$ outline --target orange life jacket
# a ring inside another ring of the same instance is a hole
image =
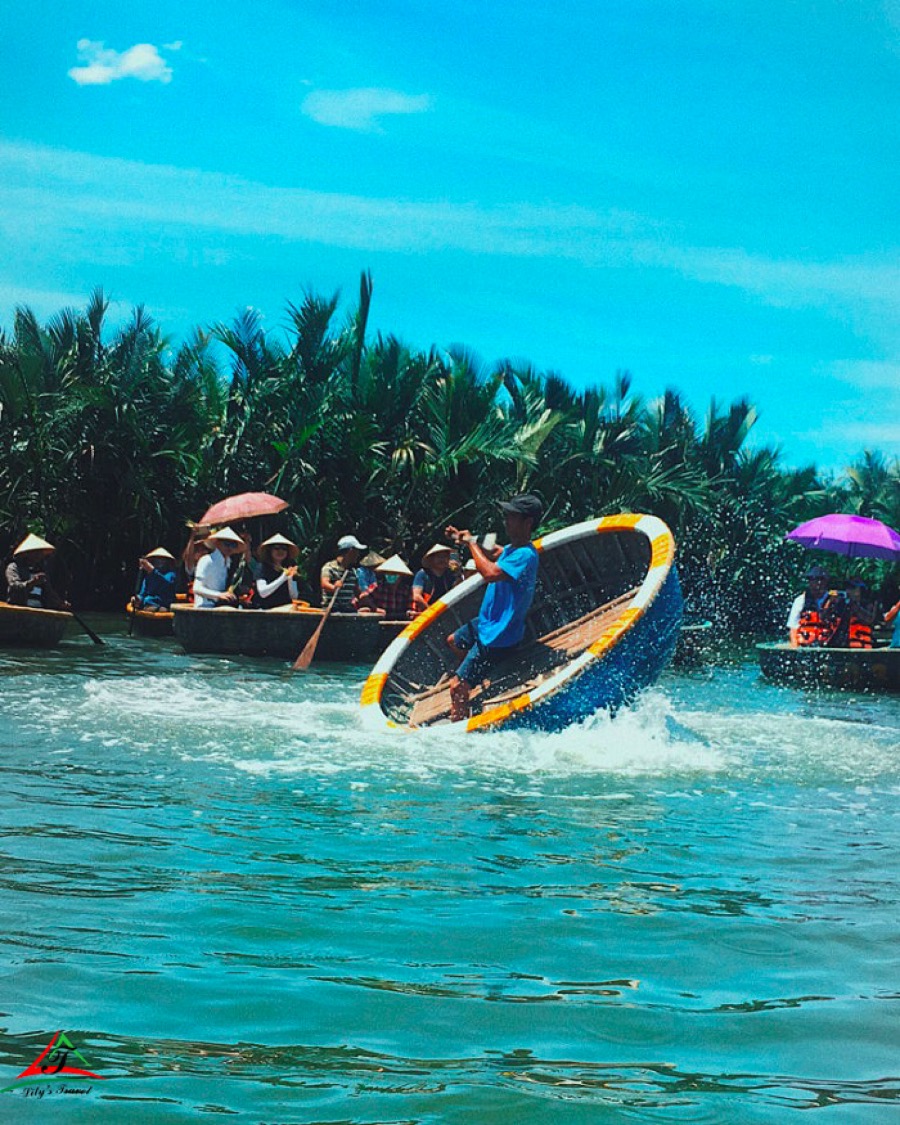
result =
[[[805,605],[800,615],[798,627],[798,645],[803,646],[822,645],[828,638],[830,631],[823,619],[818,605],[814,602],[812,606]]]
[[[872,626],[851,615],[849,626],[849,647],[869,649],[873,648],[873,639]]]

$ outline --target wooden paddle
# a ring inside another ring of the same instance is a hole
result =
[[[138,565],[137,576],[134,591],[131,601],[131,608],[132,612],[129,616],[128,636],[132,637],[133,633],[135,618],[138,607],[138,597],[143,581],[143,573],[142,568]]]
[[[97,635],[75,611],[71,609],[69,611],[74,619],[91,639],[95,645],[104,645],[105,642]]]
[[[314,632],[292,666],[292,670],[307,670],[312,662],[322,630],[334,606],[341,588],[339,585],[333,595],[321,619]],[[340,580],[341,584],[349,570],[344,570]]]

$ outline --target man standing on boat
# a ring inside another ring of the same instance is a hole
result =
[[[530,541],[544,512],[540,498],[532,494],[521,494],[500,505],[505,517],[508,544],[494,561],[478,544],[476,538],[467,530],[448,527],[446,533],[455,543],[467,545],[476,569],[488,585],[478,617],[447,637],[448,646],[462,660],[449,684],[451,696],[451,721],[460,721],[468,717],[470,693],[499,661],[513,653],[524,637],[526,617],[534,596],[538,569],[538,553]]]

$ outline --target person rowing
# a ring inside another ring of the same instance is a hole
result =
[[[338,595],[334,605],[334,613],[352,613],[357,611],[357,599],[360,592],[356,568],[363,553],[368,548],[352,534],[340,537],[338,541],[336,558],[324,564],[321,570],[320,581],[323,604],[328,604],[337,591]]]
[[[141,574],[141,584],[134,600],[134,608],[151,612],[168,611],[175,597],[177,577],[177,560],[165,547],[157,547],[139,559],[139,567]]]
[[[543,503],[534,494],[521,494],[499,504],[504,515],[508,543],[494,561],[469,531],[448,526],[445,533],[455,543],[467,546],[478,573],[488,585],[478,616],[445,638],[448,645],[461,662],[449,683],[451,699],[451,721],[462,721],[468,717],[471,690],[483,681],[499,662],[515,653],[524,638],[526,618],[534,596],[538,570],[538,554],[531,541],[543,513]]]
[[[29,534],[16,548],[5,572],[7,587],[7,602],[12,605],[61,610],[70,610],[71,606],[54,588],[45,569],[47,563],[55,551],[55,547],[37,535]]]

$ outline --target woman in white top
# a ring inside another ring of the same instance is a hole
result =
[[[228,560],[232,554],[244,551],[245,547],[244,541],[229,526],[211,534],[205,542],[210,546],[211,552],[197,560],[193,589],[195,608],[213,608],[237,604],[237,596],[228,587]]]

